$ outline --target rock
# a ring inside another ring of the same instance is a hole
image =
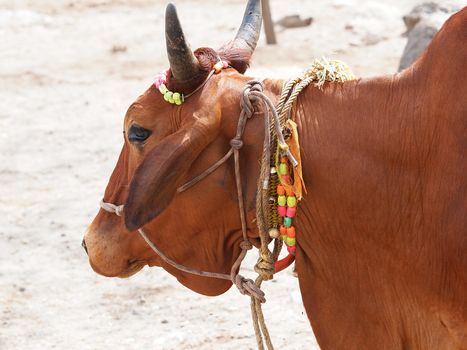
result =
[[[407,30],[403,35],[408,37],[407,43],[400,61],[398,70],[400,71],[411,65],[420,55],[428,45],[446,20],[454,13],[460,10],[462,7],[459,1],[453,1],[451,2],[437,3],[431,2],[423,3],[413,8],[411,12],[403,17],[404,22]]]
[[[111,50],[110,50],[112,54],[125,53],[126,53],[128,49],[126,45],[124,45],[114,44],[113,46],[112,44]]]
[[[432,2],[427,2],[421,4],[414,7],[409,14],[403,16],[403,20],[406,26],[407,30],[407,34],[413,29],[418,22],[424,18],[429,18],[432,14],[437,13],[443,13],[449,16],[454,13],[460,10],[462,7],[461,3],[451,2],[438,3]]]
[[[362,37],[362,43],[366,46],[372,46],[377,44],[381,41],[385,39],[385,38],[373,33],[368,33]]]
[[[438,10],[439,4],[432,2],[427,2],[429,3],[424,3],[416,6],[412,9],[410,13],[404,16],[403,15],[403,20],[406,26],[407,30],[406,34],[408,34],[415,26],[421,19],[422,17],[426,17]]]
[[[428,45],[437,32],[439,27],[435,25],[423,21],[418,23],[408,35],[408,40],[403,52],[402,56],[400,61],[398,70],[400,71],[410,66],[420,55]]]
[[[303,27],[311,25],[313,18],[309,17],[309,18],[302,19],[299,15],[289,15],[291,16],[286,16],[282,18],[278,21],[277,20],[276,25],[282,26],[284,28],[294,28]]]

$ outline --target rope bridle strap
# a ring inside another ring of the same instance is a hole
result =
[[[225,156],[201,174],[177,189],[178,193],[185,191],[199,182],[213,172],[228,160],[233,154],[235,166],[235,175],[240,218],[241,222],[243,240],[240,244],[241,252],[239,256],[234,263],[229,274],[201,271],[184,266],[174,261],[161,252],[149,238],[142,228],[138,229],[139,233],[147,243],[164,262],[182,271],[200,276],[231,280],[237,287],[241,293],[253,297],[263,303],[265,302],[264,292],[250,279],[244,277],[237,273],[240,267],[241,263],[244,259],[248,250],[252,249],[252,245],[249,241],[247,233],[246,212],[244,206],[244,197],[242,187],[239,152],[243,145],[242,137],[244,132],[247,120],[253,116],[254,112],[253,103],[261,99],[268,104],[268,108],[273,107],[272,102],[262,93],[263,87],[261,83],[257,81],[249,81],[242,95],[242,110],[238,122],[236,135],[230,142],[231,147]],[[124,205],[117,205],[101,201],[100,206],[106,211],[121,216],[124,209]]]
[[[264,292],[260,289],[262,281],[272,279],[282,243],[278,240],[275,241],[273,253],[269,250],[268,245],[270,241],[267,221],[269,209],[267,202],[269,186],[271,148],[277,143],[288,158],[291,164],[295,166],[297,162],[289,150],[282,134],[282,124],[280,118],[272,102],[263,92],[264,88],[261,82],[252,80],[246,84],[240,99],[241,111],[239,118],[235,137],[230,142],[230,149],[222,158],[202,173],[177,189],[179,193],[187,190],[208,176],[233,156],[237,194],[242,233],[242,240],[240,244],[241,251],[231,268],[230,274],[203,271],[184,266],[174,261],[157,248],[142,228],[138,228],[138,232],[155,253],[167,264],[181,271],[199,276],[217,278],[231,281],[236,286],[240,293],[251,297],[251,310],[258,347],[260,350],[264,349],[263,338],[269,350],[273,348],[260,305],[266,301]],[[265,110],[264,116],[265,124],[265,135],[261,171],[258,184],[256,215],[261,244],[260,251],[260,256],[254,270],[260,275],[255,281],[244,277],[238,273],[248,250],[252,249],[247,233],[246,211],[244,205],[244,193],[243,195],[239,152],[243,145],[242,137],[248,120],[254,115],[254,103],[263,103]],[[101,201],[100,205],[103,210],[121,216],[125,206]],[[294,260],[289,258],[288,265]],[[284,262],[279,268],[284,268]]]

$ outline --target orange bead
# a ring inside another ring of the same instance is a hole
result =
[[[281,236],[286,235],[287,235],[287,228],[283,225],[281,225],[280,228],[280,234]]]
[[[296,236],[296,232],[294,227],[292,226],[288,228],[286,228],[287,236],[291,238],[295,238]]]
[[[289,188],[285,191],[287,192],[287,196],[295,196],[295,195],[291,188]]]
[[[286,157],[281,157],[280,160],[281,163],[287,163],[288,162],[288,158]]]
[[[285,189],[282,185],[278,185],[277,188],[277,194],[280,195],[284,195],[285,193]]]

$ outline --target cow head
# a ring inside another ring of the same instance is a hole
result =
[[[239,244],[242,238],[234,178],[233,162],[229,161],[204,180],[183,193],[177,193],[177,188],[218,161],[229,149],[229,141],[235,134],[240,109],[239,102],[242,89],[248,79],[242,75],[246,69],[258,39],[261,25],[261,0],[250,0],[241,26],[235,39],[217,52],[206,47],[192,52],[185,38],[174,5],[168,5],[166,13],[166,33],[167,51],[170,64],[169,90],[188,94],[203,86],[180,106],[168,103],[153,85],[129,107],[124,120],[124,145],[104,195],[104,201],[125,205],[124,215],[120,217],[101,209],[87,230],[83,243],[87,248],[90,264],[96,272],[106,276],[128,277],[146,265],[162,267],[177,277],[181,283],[198,292],[208,295],[215,295],[225,292],[232,284],[228,281],[205,278],[185,274],[164,263],[149,247],[136,231],[142,227],[159,248],[175,261],[190,267],[207,271],[229,273],[232,265],[240,252]],[[254,215],[254,195],[259,165],[258,161],[263,133],[263,120],[252,118],[244,135],[242,154],[244,186],[249,219],[249,235],[253,238],[257,236],[251,222]],[[220,58],[231,67],[205,81],[209,73]]]

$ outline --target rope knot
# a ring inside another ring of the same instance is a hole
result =
[[[256,272],[260,275],[263,280],[271,280],[273,277],[275,271],[273,254],[268,250],[270,249],[261,249],[260,254],[260,255],[256,264],[254,267],[255,272]]]
[[[124,205],[120,205],[116,207],[115,210],[115,214],[120,217],[121,216],[122,216],[124,208]]]
[[[100,205],[101,208],[106,211],[110,213],[114,213],[118,216],[122,216],[123,211],[124,209],[124,205],[116,205],[112,203],[104,202],[104,200],[101,200]]]
[[[238,150],[242,148],[243,146],[243,141],[237,138],[235,138],[230,141],[230,145],[233,149]]]
[[[240,243],[240,248],[243,250],[251,250],[253,246],[252,245],[249,241],[248,241],[245,240]]]
[[[234,279],[233,282],[236,286],[240,292],[241,294],[250,296],[258,300],[262,303],[266,302],[265,295],[265,294],[256,283],[252,280],[244,277],[239,274],[237,274]]]

